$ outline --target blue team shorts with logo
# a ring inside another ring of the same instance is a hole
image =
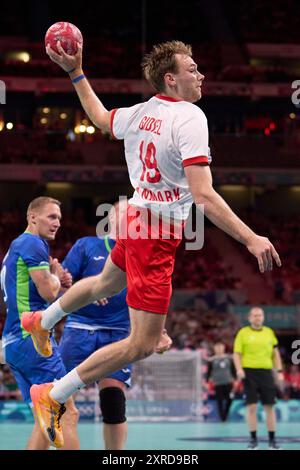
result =
[[[88,357],[97,350],[109,344],[116,342],[125,338],[128,336],[128,332],[120,330],[104,329],[94,331],[69,327],[65,327],[59,346],[59,351],[65,366],[68,372],[77,366]],[[131,384],[131,365],[127,365],[123,369],[108,375],[107,378],[112,378],[125,383],[129,388]]]
[[[53,353],[51,357],[44,357],[38,354],[35,349],[30,335],[24,339],[19,340],[9,344],[5,348],[5,358],[6,362],[10,367],[13,373],[24,400],[27,404],[31,405],[30,388],[33,384],[38,384],[52,382],[56,379],[60,379],[67,373],[64,365],[55,340],[51,338]]]

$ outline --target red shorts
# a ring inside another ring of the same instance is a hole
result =
[[[173,224],[166,228],[160,219],[155,218],[157,228],[150,228],[149,218],[151,218],[151,212],[144,209],[137,217],[138,208],[129,205],[127,213],[127,226],[129,230],[131,226],[137,227],[136,233],[133,238],[130,234],[126,237],[117,239],[117,242],[111,253],[111,258],[114,264],[124,271],[126,271],[127,279],[127,296],[126,298],[128,306],[135,309],[160,314],[167,314],[172,293],[172,285],[171,280],[174,267],[176,249],[179,245],[182,239],[182,230],[183,224],[176,228],[176,234],[174,235],[175,228]],[[169,235],[168,239],[162,238]],[[152,238],[150,236],[152,229]],[[145,213],[149,216],[145,217]],[[159,219],[159,227],[157,223]],[[153,238],[154,233],[156,238]]]

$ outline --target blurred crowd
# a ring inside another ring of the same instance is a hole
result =
[[[298,44],[300,40],[300,27],[299,4],[293,0],[278,0],[271,2],[268,0],[256,0],[254,3],[247,0],[240,0],[238,3],[231,0],[223,0],[224,11],[233,29],[242,42],[266,43],[291,43]]]
[[[265,277],[265,281],[269,287],[273,290],[274,302],[278,305],[295,303],[295,292],[300,291],[300,248],[298,243],[296,243],[300,235],[300,216],[286,217],[284,215],[267,217],[257,211],[251,210],[244,210],[241,214],[242,219],[258,233],[267,234],[270,239],[274,241],[276,248],[284,262],[280,270],[276,270],[266,273]],[[238,244],[237,246],[240,250],[242,255],[246,257],[247,253]],[[247,262],[252,263],[253,269],[257,269],[254,261],[247,258]]]
[[[62,165],[94,165],[103,169],[103,165],[125,167],[123,142],[111,140],[97,131],[93,135],[83,134],[75,134],[71,124],[63,130],[57,130],[51,126],[38,129],[29,129],[6,131],[0,132],[0,164],[21,164],[38,165],[49,164],[57,166]],[[291,119],[287,117],[285,127],[280,127],[280,123],[275,124],[270,118],[265,118],[266,128],[262,123],[263,117],[252,118],[251,126],[257,126],[253,135],[253,128],[247,127],[249,119],[235,116],[228,119],[227,115],[210,117],[210,111],[207,117],[211,128],[210,145],[214,167],[251,168],[299,168],[300,162],[293,145],[288,146],[287,141],[291,143],[292,134],[287,134]],[[268,125],[274,126],[279,130],[271,135],[265,135],[264,131],[269,129]],[[293,133],[299,133],[300,121],[294,120],[296,125]],[[237,182],[243,183],[238,177]]]
[[[145,5],[144,16],[142,3],[136,0],[131,2],[130,10],[124,5],[119,5],[117,13],[111,4],[96,4],[91,10],[93,14],[81,9],[72,8],[74,20],[81,29],[85,39],[84,57],[86,74],[90,77],[113,78],[132,78],[137,79],[141,77],[140,63],[143,55],[153,43],[178,38],[178,18],[180,18],[180,39],[187,40],[193,44],[194,56],[201,70],[209,80],[248,82],[289,83],[298,77],[295,71],[283,61],[277,63],[271,60],[265,63],[252,65],[251,58],[246,46],[247,43],[291,43],[298,44],[300,40],[300,16],[299,5],[293,0],[275,0],[271,5],[269,0],[260,0],[253,2],[242,0],[237,3],[230,0],[224,0],[219,7],[220,35],[215,34],[215,26],[214,15],[208,15],[205,6],[197,0],[190,0],[188,9],[182,2],[174,4],[171,13],[167,3],[161,2],[159,8],[154,5]],[[28,62],[17,61],[13,56],[0,54],[0,68],[6,76],[29,77],[61,77],[65,76],[61,69],[51,62],[46,55],[42,38],[45,31],[39,31],[35,40],[27,42],[26,49],[32,59]],[[34,21],[35,10],[28,8],[22,13],[22,4],[18,10],[9,12],[9,7],[0,20],[0,28],[3,36],[12,34],[26,36]],[[231,56],[226,55],[226,45],[234,44],[241,58],[230,63]],[[99,31],[98,18],[103,18],[103,14],[106,18]],[[70,19],[70,13],[67,9],[64,15]],[[48,11],[47,23],[52,14]],[[155,23],[155,28],[148,27]]]
[[[64,133],[48,133],[43,130],[36,130],[33,132],[29,130],[20,132],[6,133],[1,134],[0,160],[0,164],[50,164],[55,165],[59,164],[64,165],[70,164],[75,165],[84,163],[79,149],[67,147],[67,140]]]
[[[220,54],[219,47],[208,44],[195,45],[193,48],[195,60],[200,63],[199,70],[205,74],[206,79],[210,81],[231,82],[254,83],[290,83],[298,78],[298,73],[283,66],[273,65],[256,66],[249,64],[240,64],[221,66],[222,62],[219,60]],[[142,48],[140,43],[132,44],[116,44],[111,41],[106,41],[106,48],[99,50],[99,54],[89,58],[89,56],[85,57],[85,73],[90,78],[140,79],[142,77],[141,70]],[[58,67],[46,58],[34,59],[27,63],[13,59],[0,59],[0,68],[4,71],[4,75],[9,77],[18,76],[35,78],[39,77],[43,78],[48,76],[60,78],[66,77],[64,72]],[[98,43],[101,44],[101,37]]]
[[[220,341],[224,343],[228,350],[232,349],[233,340],[236,333],[240,327],[239,321],[235,315],[229,312],[220,313],[213,309],[205,310],[200,308],[196,310],[186,309],[172,311],[167,321],[168,329],[172,336],[174,348],[182,349],[186,348],[195,349],[201,349],[210,350],[215,342]]]
[[[242,279],[233,275],[233,267],[228,259],[225,259],[217,253],[209,237],[205,237],[205,245],[202,250],[189,251],[185,250],[184,243],[180,245],[177,251],[176,256],[175,268],[173,278],[173,287],[176,289],[191,289],[200,288],[208,292],[218,289],[242,289]]]

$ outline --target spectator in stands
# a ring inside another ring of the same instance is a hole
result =
[[[287,392],[287,396],[290,398],[295,399],[300,399],[300,375],[299,366],[294,364],[292,365],[291,365],[290,369],[284,373],[285,385],[285,392]]]

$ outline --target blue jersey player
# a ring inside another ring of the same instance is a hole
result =
[[[23,312],[29,309],[44,308],[58,296],[61,286],[69,287],[71,283],[71,277],[61,266],[56,259],[52,260],[49,256],[48,240],[54,240],[60,225],[61,214],[59,201],[48,197],[38,197],[30,203],[27,212],[28,225],[26,231],[13,241],[3,261],[1,272],[1,285],[7,312],[2,339],[3,350],[5,358],[15,377],[25,402],[31,407],[31,400],[29,391],[32,384],[61,378],[66,372],[56,344],[53,339],[50,340],[52,344],[52,355],[44,357],[37,353],[30,336],[21,326],[21,317]],[[79,449],[79,443],[77,433],[77,411],[71,398],[66,404],[66,412],[62,420],[63,433],[65,438],[64,449]],[[35,415],[35,424],[27,445],[27,450],[45,450],[49,447],[49,443],[37,423]]]
[[[108,344],[118,341],[128,336],[130,329],[130,323],[128,309],[126,302],[126,288],[118,294],[112,297],[108,301],[96,302],[74,312],[67,317],[62,338],[59,347],[60,352],[67,371],[71,370],[97,350]],[[126,406],[125,391],[130,386],[131,374],[131,365],[127,365],[120,370],[100,380],[99,385],[100,404],[103,420],[103,435],[106,449],[115,450],[123,449],[127,438]],[[121,203],[115,205],[114,210],[110,211],[110,235],[102,238],[94,237],[86,237],[79,239],[71,249],[63,262],[63,267],[70,272],[74,281],[98,274],[102,271],[108,256],[116,242],[115,237],[117,221],[119,217],[119,211],[126,207]]]

